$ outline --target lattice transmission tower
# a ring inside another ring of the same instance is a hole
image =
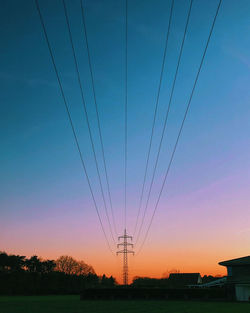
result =
[[[129,238],[132,242],[132,236],[128,236],[125,228],[124,233],[124,235],[118,237],[118,241],[120,241],[120,239],[123,239],[123,241],[124,242],[117,244],[117,248],[121,247],[119,246],[123,246],[123,249],[118,251],[117,250],[117,255],[119,254],[123,254],[123,283],[124,285],[128,285],[128,254],[130,253],[134,255],[134,251],[130,250],[128,250],[128,246],[132,248],[133,248],[133,244],[128,242],[128,240]]]

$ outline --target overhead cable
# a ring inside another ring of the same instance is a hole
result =
[[[143,197],[145,189],[145,185],[148,171],[149,161],[150,155],[151,153],[152,143],[154,132],[157,113],[160,94],[161,89],[164,70],[167,52],[169,38],[170,30],[172,19],[174,3],[174,0],[172,0],[171,5],[168,24],[165,42],[165,46],[163,56],[161,67],[159,82],[157,93],[153,120],[150,138],[148,150],[147,155],[146,164],[143,181],[142,188],[140,195],[139,205],[137,213],[136,221],[133,236],[135,236],[137,229],[138,224],[141,210]],[[144,222],[144,217],[143,220]]]
[[[59,74],[55,61],[55,60],[51,46],[49,41],[47,32],[43,18],[40,9],[38,0],[35,0],[35,2],[38,13],[44,34],[48,48],[51,59],[55,72],[60,90],[63,100],[66,111],[70,124],[73,134],[75,142],[80,158],[81,162],[87,181],[91,195],[94,205],[101,227],[108,248],[113,255],[115,255],[114,254],[109,243],[99,211],[95,197],[93,191],[85,164],[76,133],[69,109],[69,108],[65,95]]]
[[[184,31],[181,46],[177,63],[176,69],[172,86],[169,100],[166,113],[162,131],[156,159],[153,170],[152,178],[151,179],[149,191],[147,197],[146,204],[144,209],[142,221],[140,225],[136,242],[138,242],[138,241],[142,228],[145,218],[149,202],[155,177],[156,171],[158,165],[160,153],[161,152],[162,144],[166,129],[169,114],[171,105],[176,83],[176,81],[179,69],[180,63],[182,56],[184,44],[186,37],[188,27],[189,23],[193,0],[191,0],[190,3],[188,12]]]
[[[84,97],[83,87],[82,86],[79,69],[75,51],[69,20],[66,6],[65,1],[66,0],[62,0],[63,4],[65,17],[71,45],[72,50],[73,54],[74,62],[76,70],[78,82],[79,84],[81,96],[84,112],[86,118],[89,136],[90,137],[91,145],[94,157],[96,169],[97,170],[98,178],[99,183],[100,187],[105,210],[106,216],[108,223],[109,228],[113,242],[116,244],[114,237],[107,207],[106,200],[104,195],[104,191],[100,173],[100,171],[97,159],[94,142],[92,133],[88,114],[86,104]]]
[[[113,207],[110,189],[109,179],[107,169],[106,160],[105,156],[103,139],[100,122],[98,106],[96,96],[94,78],[91,59],[89,46],[88,39],[87,30],[84,11],[83,0],[81,0],[81,11],[83,26],[84,33],[86,44],[87,49],[88,61],[90,71],[92,87],[94,99],[96,113],[97,119],[99,136],[101,144],[103,162],[104,164],[105,175],[107,184],[108,194],[110,206],[113,225],[116,236],[118,236],[117,231],[116,224],[114,216]]]
[[[124,227],[126,230],[127,222],[127,109],[128,95],[127,90],[128,92],[128,85],[127,81],[128,73],[127,75],[128,69],[128,2],[129,1],[125,0],[125,106],[124,110],[125,120],[124,119],[125,127],[125,148],[124,146],[125,154],[125,165],[124,167],[125,171],[124,176],[125,174],[125,182],[124,205]]]
[[[144,245],[149,233],[156,211],[158,207],[159,203],[168,175],[171,165],[173,161],[177,146],[183,129],[184,125],[190,106],[193,96],[197,83],[207,51],[211,36],[213,32],[215,23],[218,15],[222,0],[219,0],[219,1],[213,21],[206,44],[201,60],[196,76],[194,83],[188,102],[185,112],[184,117],[182,121],[174,147],[165,175],[163,181],[157,201],[153,211],[152,218],[151,216],[150,222],[143,240],[141,245],[137,253],[137,255],[140,253]]]

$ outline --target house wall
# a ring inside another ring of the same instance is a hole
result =
[[[244,279],[244,280],[249,279],[250,279],[250,266],[248,265],[244,265],[246,266],[233,266],[232,269],[232,276],[231,276],[233,280]]]
[[[202,283],[202,279],[200,275],[199,275],[198,279],[197,284],[201,284]]]
[[[250,299],[250,284],[248,285],[242,285],[238,284],[236,285],[235,286],[236,300],[239,301],[249,301]]]

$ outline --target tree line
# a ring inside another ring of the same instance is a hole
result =
[[[100,277],[96,274],[92,266],[87,264],[83,261],[78,261],[70,256],[62,256],[55,260],[44,260],[35,255],[29,258],[20,255],[8,254],[5,252],[0,252],[0,294],[26,294],[32,295],[39,294],[79,294],[83,288],[110,288],[116,286],[116,281],[112,276],[108,277],[104,275]]]

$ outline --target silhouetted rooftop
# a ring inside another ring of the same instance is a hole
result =
[[[224,266],[235,266],[246,265],[250,265],[250,256],[245,256],[247,257],[243,257],[230,260],[220,262],[217,264]]]
[[[199,280],[200,274],[198,273],[171,273],[169,276],[169,280],[172,282],[185,285],[194,285],[198,283],[198,278]]]

